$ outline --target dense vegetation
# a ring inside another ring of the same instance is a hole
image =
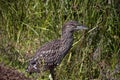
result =
[[[67,55],[63,61],[60,66],[57,67],[56,71],[57,77],[61,80],[91,80],[95,79],[104,80],[120,80],[120,1],[118,0],[0,0],[0,63],[2,63],[9,67],[12,67],[32,78],[34,79],[39,78],[39,80],[41,80],[40,76],[34,74],[31,76],[26,73],[25,70],[30,57],[35,53],[36,49],[40,47],[44,43],[60,37],[61,32],[61,28],[65,21],[74,20],[78,21],[82,24],[86,25],[90,29],[87,31],[79,32],[75,33],[74,37],[75,39],[74,44],[71,50],[68,55]],[[44,72],[44,79],[47,80],[48,78],[48,72]]]

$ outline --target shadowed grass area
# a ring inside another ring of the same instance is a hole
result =
[[[119,6],[120,2],[119,0],[73,0],[75,1],[67,0],[13,0],[1,0],[0,3],[0,58],[0,62],[2,62],[7,65],[17,69],[24,73],[28,76],[33,78],[34,79],[38,78],[40,77],[35,74],[31,76],[29,76],[25,71],[26,67],[30,57],[35,53],[36,49],[37,49],[46,42],[47,42],[60,37],[61,33],[61,28],[65,21],[74,20],[81,22],[80,23],[89,27],[89,30],[85,32],[77,32],[74,37],[75,39],[74,44],[68,55],[65,57],[60,66],[57,67],[56,71],[57,77],[61,80],[92,80],[96,79],[103,80],[107,80],[111,79],[118,80],[120,79],[120,28],[120,8],[119,10],[120,4]],[[47,71],[44,75],[44,79],[48,79],[48,74]]]
[[[0,80],[32,80],[30,78],[26,78],[23,73],[21,73],[14,69],[6,67],[5,65],[1,64],[0,65]]]

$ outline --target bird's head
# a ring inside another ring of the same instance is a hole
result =
[[[68,21],[68,22],[64,24],[62,28],[62,32],[63,34],[67,32],[67,33],[72,32],[79,30],[88,29],[88,28],[80,24],[79,22],[75,21]]]
[[[39,64],[37,60],[38,59],[34,59],[34,58],[30,60],[27,68],[26,71],[31,74],[33,73],[37,73],[40,72],[39,67],[38,69],[38,64]]]

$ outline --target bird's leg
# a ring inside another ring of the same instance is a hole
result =
[[[49,76],[50,80],[56,80],[55,76],[55,72],[54,69],[50,69],[50,75]]]

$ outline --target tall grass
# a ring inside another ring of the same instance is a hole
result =
[[[64,23],[65,22],[71,20],[76,20],[85,25],[89,27],[89,30],[85,32],[79,32],[75,33],[74,37],[75,39],[74,44],[72,48],[69,53],[62,62],[60,66],[57,67],[56,71],[57,77],[61,80],[92,80],[96,79],[103,80],[107,80],[111,79],[118,80],[120,79],[120,17],[119,0],[72,0],[74,1],[68,0],[0,0],[0,55],[0,61],[9,66],[11,66],[19,70],[24,73],[25,73],[25,69],[27,66],[27,62],[31,56],[35,53],[36,49],[38,48],[46,42],[60,37],[61,32],[61,28]],[[32,75],[33,79],[34,78],[39,76]],[[45,75],[45,79],[47,79],[47,75]]]

